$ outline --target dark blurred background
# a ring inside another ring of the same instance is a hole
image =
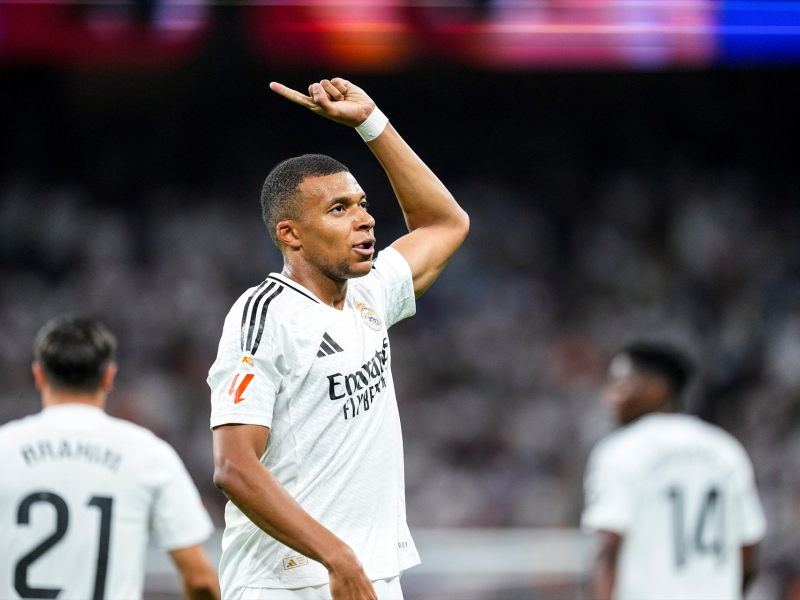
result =
[[[703,24],[689,50],[666,39],[633,53],[628,39],[587,45],[577,37],[539,43],[549,23],[586,23],[556,0],[543,18],[544,3],[409,6],[366,3],[341,18],[336,4],[297,16],[290,6],[241,7],[162,2],[0,6],[0,423],[34,412],[40,405],[29,373],[33,335],[46,320],[65,311],[101,315],[120,337],[120,375],[109,412],[148,427],[177,447],[219,526],[224,498],[213,486],[207,372],[215,356],[224,317],[241,292],[282,266],[260,218],[259,189],[270,168],[284,158],[308,152],[327,153],[347,164],[367,192],[376,219],[379,249],[404,233],[402,215],[380,166],[355,133],[292,105],[268,90],[273,79],[302,90],[322,77],[346,76],[365,89],[470,214],[473,227],[465,245],[433,288],[418,303],[418,315],[393,328],[396,383],[405,439],[409,523],[415,528],[577,527],[582,502],[581,481],[589,448],[614,426],[596,397],[610,356],[620,344],[638,337],[672,342],[690,353],[702,368],[689,409],[737,435],[750,453],[771,526],[762,553],[762,595],[777,598],[800,598],[800,73],[791,63],[800,53],[792,23],[777,21],[785,39],[725,40],[725,11],[706,15],[718,3],[696,2]],[[507,26],[532,29],[509,55]]]

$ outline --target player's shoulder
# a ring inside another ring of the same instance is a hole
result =
[[[105,416],[106,422],[105,427],[114,431],[116,435],[122,435],[136,439],[146,440],[159,439],[151,430],[145,427],[128,420],[106,414]]]
[[[661,432],[661,427],[657,420],[648,415],[632,423],[623,426],[612,432],[598,442],[593,450],[592,457],[597,462],[631,465],[644,461],[646,456],[652,448],[656,439]]]
[[[183,462],[174,447],[148,428],[126,420],[107,415],[104,436],[113,440],[113,444],[125,457],[124,462],[127,466],[128,474],[149,485],[160,485],[169,481],[184,469]]]
[[[115,439],[119,441],[136,447],[138,453],[148,453],[160,456],[174,452],[169,443],[157,436],[154,432],[147,428],[127,420],[109,415],[105,415],[106,421],[105,427],[107,432],[112,432]]]
[[[652,413],[644,416],[612,433],[607,439],[609,447],[617,448],[624,447],[630,448],[641,447],[656,447],[665,441],[672,443],[685,440],[709,436],[706,424],[696,417],[690,415],[673,413]]]
[[[630,426],[626,426],[613,431],[600,440],[593,448],[589,460],[590,470],[609,471],[607,470],[632,469],[640,453],[636,451],[636,436],[631,435]]]
[[[610,433],[596,443],[592,450],[591,456],[595,461],[605,457],[619,452],[626,444],[626,436],[623,435],[623,431],[619,429]]]
[[[403,255],[393,247],[389,246],[382,250],[373,262],[371,271],[366,276],[352,280],[357,286],[366,287],[383,287],[396,285],[404,280],[409,280],[412,278],[411,269]]]
[[[321,317],[324,312],[319,310],[323,305],[311,292],[299,284],[279,274],[272,273],[261,283],[248,289],[235,301],[226,318],[224,328],[223,337],[227,336],[230,342],[236,341],[237,352],[256,354],[257,350],[272,341],[280,330],[291,332]]]
[[[0,425],[0,443],[12,440],[19,436],[24,435],[30,430],[39,428],[42,418],[42,412],[37,413],[12,420],[4,424]]]
[[[82,427],[78,430],[91,436],[113,441],[117,447],[135,448],[136,455],[162,457],[172,451],[171,446],[148,429],[132,422],[109,415],[103,411],[95,415],[89,423],[88,429]],[[51,433],[61,433],[73,431],[70,424],[65,430],[63,419],[45,414],[46,410],[12,421],[0,426],[0,447],[4,447],[22,438],[27,438],[32,435]]]
[[[659,413],[646,416],[618,432],[615,445],[623,451],[643,458],[650,454],[662,451],[670,451],[677,446],[700,446],[712,449],[716,454],[728,459],[736,461],[748,458],[741,443],[732,435],[720,427],[705,421],[696,416],[687,414],[663,414]]]
[[[606,436],[596,445],[595,449],[598,454],[612,454],[630,451],[634,447],[639,446],[647,435],[646,430],[648,425],[650,425],[641,419],[632,423],[620,427]]]
[[[247,325],[251,319],[258,323],[260,319],[277,318],[281,319],[293,315],[301,315],[310,310],[316,310],[321,306],[321,302],[309,291],[299,284],[277,273],[272,273],[262,282],[245,290],[233,304],[228,314],[228,318],[234,325],[243,326]]]
[[[744,451],[741,443],[731,434],[721,427],[704,420],[695,415],[680,413],[654,415],[648,418],[647,426],[641,428],[641,436],[653,439],[663,438],[672,441],[684,441],[688,443],[701,443],[711,445],[721,449],[735,452]]]
[[[695,425],[699,436],[701,436],[710,444],[733,460],[742,460],[749,461],[746,450],[740,441],[733,435],[721,427],[695,417]]]
[[[400,252],[390,246],[381,251],[373,263],[371,271],[363,277],[351,280],[351,284],[356,298],[363,301],[375,308],[384,310],[388,308],[384,304],[392,299],[397,300],[405,300],[405,304],[411,304],[407,307],[407,313],[403,316],[409,316],[415,313],[413,282],[413,278],[410,266]],[[386,318],[392,318],[389,314]]]

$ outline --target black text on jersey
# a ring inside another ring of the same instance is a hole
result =
[[[345,375],[341,373],[335,373],[327,376],[329,384],[329,398],[333,401],[345,400],[342,409],[345,420],[355,417],[369,409],[379,393],[386,387],[386,381],[384,375],[388,358],[388,338],[384,338],[381,350],[375,352],[374,357],[366,362],[355,372]]]

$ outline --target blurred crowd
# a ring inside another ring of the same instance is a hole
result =
[[[745,444],[752,458],[771,527],[761,556],[765,570],[786,580],[800,569],[800,214],[795,191],[772,187],[737,173],[672,167],[656,174],[632,171],[610,173],[588,186],[589,196],[553,202],[544,189],[522,188],[483,176],[456,181],[451,190],[472,217],[471,236],[437,283],[419,300],[417,315],[392,329],[394,371],[405,441],[408,516],[411,526],[577,526],[581,508],[583,470],[591,446],[615,426],[597,397],[610,356],[622,344],[633,339],[663,340],[683,349],[699,364],[698,377],[688,400],[688,409],[727,428]],[[38,410],[38,399],[29,373],[33,335],[47,319],[64,312],[93,313],[106,319],[120,339],[120,377],[109,403],[110,413],[147,426],[174,445],[186,462],[219,526],[224,499],[213,485],[207,371],[214,358],[225,315],[238,295],[282,265],[261,222],[257,197],[211,195],[200,198],[172,188],[154,189],[133,206],[96,202],[85,189],[35,184],[20,178],[0,188],[0,423]],[[390,243],[378,222],[379,248]],[[400,231],[397,210],[386,228]]]

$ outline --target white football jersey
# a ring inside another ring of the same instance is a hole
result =
[[[741,547],[759,542],[765,534],[766,522],[755,484],[752,465],[741,444],[721,429],[688,415],[658,413],[647,415],[603,439],[592,453],[586,475],[586,498],[582,524],[587,529],[615,532],[623,536],[616,581],[616,600],[736,600],[742,597],[742,570]]]
[[[101,409],[83,404],[71,403],[48,407],[40,413],[0,426],[0,598],[57,598],[61,600],[141,599],[148,534],[151,529],[162,549],[177,550],[204,542],[214,529],[187,470],[172,447],[145,428],[109,416]]]
[[[260,286],[250,289],[236,302],[226,318],[217,358],[207,379],[212,391],[211,427],[234,423],[262,425],[271,429],[261,462],[312,517],[353,548],[370,580],[389,578],[420,562],[406,523],[403,454],[400,422],[391,372],[391,357],[387,329],[416,311],[411,270],[402,255],[391,247],[381,252],[368,276],[350,280],[343,311],[321,303],[309,290],[280,275],[272,274]],[[223,598],[238,598],[245,587],[296,588],[329,583],[326,568],[278,542],[256,527],[236,506],[228,502],[220,574]]]

